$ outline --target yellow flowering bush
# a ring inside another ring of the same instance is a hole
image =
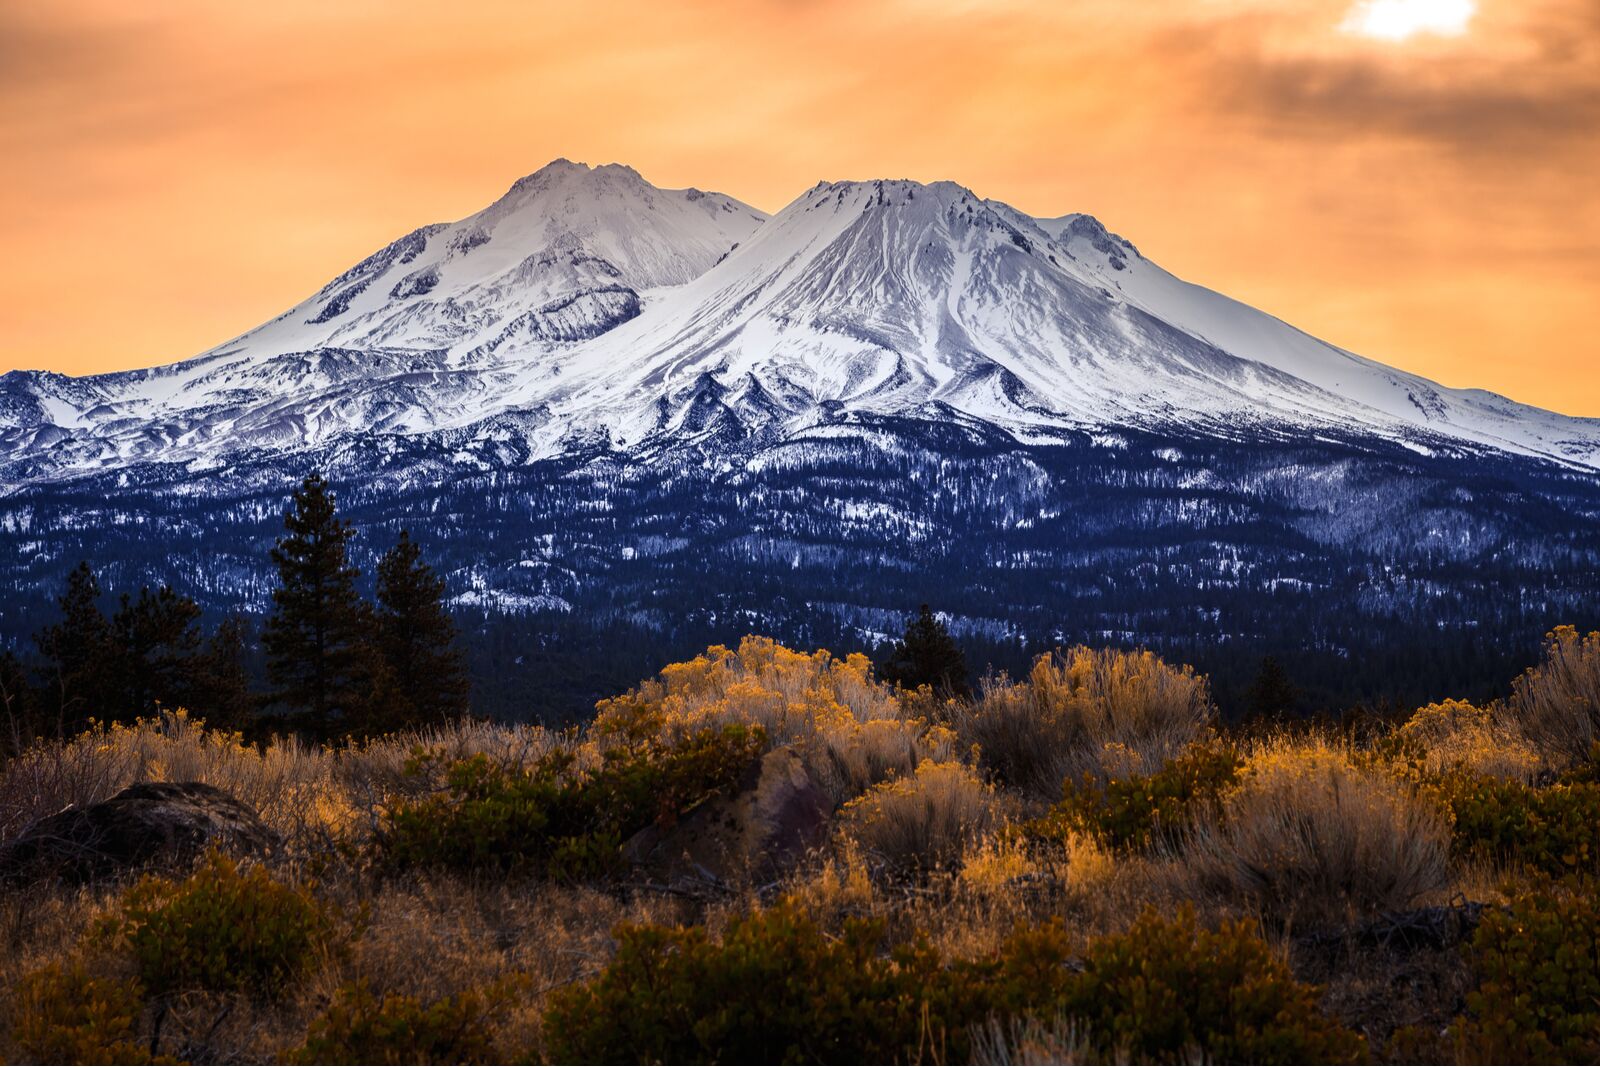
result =
[[[1272,738],[1245,759],[1235,785],[1223,795],[1219,809],[1191,832],[1187,859],[1196,880],[1233,901],[1251,902],[1274,921],[1341,921],[1353,915],[1401,909],[1447,884],[1451,837],[1448,817],[1435,799],[1370,760],[1357,760],[1347,749],[1321,738]]]
[[[877,785],[842,808],[840,825],[842,834],[891,868],[902,871],[937,868],[957,860],[971,843],[1004,823],[1004,802],[963,763],[924,760],[910,776],[896,778]]]
[[[1207,681],[1189,666],[1173,667],[1149,651],[1096,650],[1081,646],[1038,657],[1025,683],[991,680],[973,706],[956,709],[956,726],[962,741],[977,746],[984,766],[1005,783],[1051,801],[1058,797],[1064,781],[1111,775],[1150,774],[1189,745],[1210,736],[1214,716]]]
[[[795,745],[838,804],[891,777],[910,773],[922,760],[947,760],[953,757],[957,739],[953,732],[906,713],[894,691],[873,679],[870,660],[857,653],[840,660],[824,650],[806,654],[790,650],[768,638],[746,637],[736,650],[716,645],[692,660],[667,666],[658,677],[621,696],[599,702],[589,738],[598,745],[680,737],[731,723],[761,726],[773,746]]]
[[[1463,701],[1448,700],[1421,708],[1396,730],[1394,739],[1405,753],[1415,756],[1423,769],[1434,775],[1455,771],[1465,771],[1477,776],[1528,783],[1534,781],[1544,769],[1544,763],[1537,749],[1491,709],[1485,709]]]

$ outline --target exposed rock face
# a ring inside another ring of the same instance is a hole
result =
[[[803,761],[790,746],[773,750],[751,765],[734,794],[713,797],[692,809],[671,827],[649,827],[624,843],[625,858],[653,876],[671,883],[686,882],[734,883],[748,877],[763,877],[780,873],[825,839],[832,814],[832,803],[812,778]]]
[[[237,854],[257,854],[274,848],[280,841],[251,808],[225,792],[203,783],[138,783],[101,802],[66,810],[38,821],[15,840],[0,846],[0,884],[16,884],[51,877],[78,883],[148,868],[172,867],[188,862],[212,846]]]

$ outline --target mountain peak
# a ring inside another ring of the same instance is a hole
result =
[[[594,166],[560,157],[535,171],[520,178],[511,185],[508,194],[534,188],[540,188],[568,182],[595,182],[618,181],[646,188],[656,188],[643,178],[637,170],[625,164],[615,162]]]
[[[977,204],[984,202],[964,186],[949,180],[929,182],[901,179],[838,180],[820,182],[800,198],[801,203],[817,204],[830,198],[841,201],[869,202],[882,205],[913,203],[920,197],[926,200],[930,198],[942,205],[966,202]]]

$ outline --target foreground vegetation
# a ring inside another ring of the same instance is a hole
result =
[[[1220,728],[1204,677],[1148,654],[1073,648],[1039,658],[1026,679],[991,678],[975,692],[884,684],[865,658],[796,653],[760,637],[708,652],[600,705],[591,724],[570,733],[468,722],[320,745],[285,737],[253,743],[180,710],[37,742],[7,761],[0,783],[0,842],[66,805],[96,802],[139,780],[206,781],[256,808],[284,845],[262,860],[210,854],[192,868],[79,888],[47,881],[3,890],[0,1055],[8,1061],[471,1062],[1103,1062],[1592,1062],[1600,1053],[1600,634],[1552,633],[1545,659],[1493,707],[1440,703],[1386,725]],[[685,839],[737,810],[772,831]],[[771,847],[799,823],[797,796],[820,815],[797,849]],[[914,654],[896,677],[916,682]]]

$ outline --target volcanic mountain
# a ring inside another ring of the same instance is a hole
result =
[[[1172,276],[1089,215],[1037,218],[948,182],[822,181],[772,217],[719,193],[655,188],[630,168],[554,161],[473,217],[411,231],[273,320],[184,363],[80,378],[26,370],[0,375],[0,646],[15,645],[50,617],[51,592],[80,557],[96,560],[109,589],[178,580],[211,610],[262,611],[272,579],[267,557],[288,490],[311,469],[332,477],[364,563],[403,527],[425,544],[481,649],[542,648],[541,656],[581,655],[570,670],[521,654],[486,659],[476,681],[482,701],[570,677],[607,692],[679,654],[753,630],[838,649],[873,645],[924,600],[946,609],[955,632],[996,654],[1067,639],[1151,644],[1196,659],[1236,648],[1324,658],[1323,675],[1338,681],[1350,656],[1386,655],[1506,676],[1512,644],[1562,622],[1600,622],[1600,421],[1553,414],[1482,391],[1450,389],[1326,344],[1269,315]],[[593,648],[605,647],[616,676],[594,670]]]
[[[0,379],[0,448],[6,487],[156,459],[210,466],[236,451],[314,449],[350,435],[501,432],[511,418],[520,429],[519,462],[557,457],[573,447],[661,451],[707,435],[771,442],[864,415],[954,421],[1032,443],[1130,428],[1247,440],[1369,436],[1420,451],[1501,451],[1588,469],[1600,467],[1600,421],[1553,415],[1486,392],[1448,389],[1317,341],[1274,318],[1170,275],[1088,215],[1037,219],[948,182],[820,182],[773,218],[721,194],[655,188],[629,168],[557,161],[516,183],[503,198],[467,220],[419,228],[364,260],[283,315],[195,359],[163,368],[82,378],[16,371]]]

